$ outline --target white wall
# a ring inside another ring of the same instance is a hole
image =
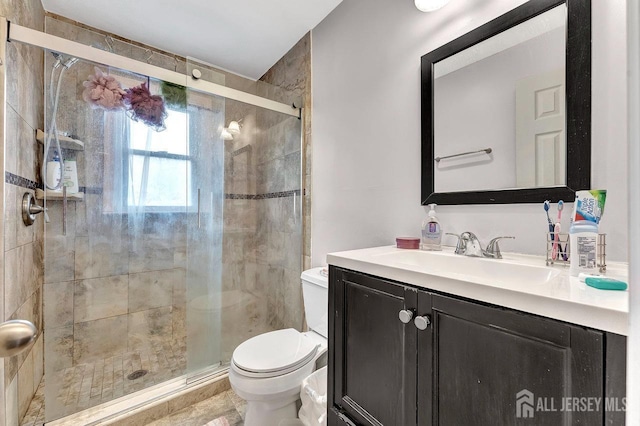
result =
[[[520,0],[452,0],[445,8],[433,13],[420,13],[410,0],[345,0],[313,32],[313,126],[314,132],[312,201],[312,263],[322,265],[328,252],[382,245],[393,244],[396,236],[418,236],[421,223],[426,211],[420,204],[420,56],[479,26],[524,2]],[[601,230],[608,233],[608,259],[627,260],[627,222],[626,11],[625,0],[592,0],[593,18],[593,120],[592,187],[609,189],[608,200]],[[502,250],[544,254],[546,220],[541,204],[531,205],[469,206],[442,206],[437,208],[445,232],[474,231],[485,244],[492,236],[513,235],[518,239],[504,243]]]

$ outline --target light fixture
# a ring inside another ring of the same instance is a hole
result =
[[[232,135],[239,135],[240,133],[240,125],[238,121],[231,121],[228,126],[227,131]]]
[[[223,128],[221,135],[222,139],[225,141],[233,140],[233,135],[229,132],[227,128]]]
[[[431,12],[439,9],[445,6],[450,0],[414,0],[416,8],[423,12]]]

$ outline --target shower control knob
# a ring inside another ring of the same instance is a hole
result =
[[[413,317],[413,312],[410,310],[401,310],[398,315],[401,322],[405,324],[409,323]]]
[[[22,218],[25,225],[28,226],[32,225],[36,219],[35,215],[41,213],[45,212],[45,218],[47,217],[46,210],[44,207],[37,205],[35,198],[31,192],[27,192],[23,195],[22,204]]]
[[[424,330],[428,328],[431,323],[430,319],[428,315],[423,315],[425,316],[417,316],[414,321],[415,326],[420,330]]]
[[[202,75],[201,71],[197,69],[193,69],[192,72],[192,77],[197,80],[198,78],[199,80],[202,76]]]

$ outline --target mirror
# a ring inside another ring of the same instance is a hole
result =
[[[529,203],[544,201],[573,200],[574,190],[588,188],[590,183],[590,2],[582,0],[538,0],[529,2],[424,56],[422,62],[422,203],[453,204]]]

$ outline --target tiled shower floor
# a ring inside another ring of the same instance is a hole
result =
[[[172,341],[173,342],[155,343],[151,347],[100,360],[93,363],[82,364],[62,370],[57,377],[46,377],[47,381],[52,380],[56,383],[61,383],[57,395],[58,404],[57,411],[65,416],[149,387],[182,375],[186,372],[186,346],[184,342]],[[22,421],[20,426],[30,426],[44,424],[44,379],[43,379]],[[148,370],[147,374],[139,378],[130,380],[126,377],[133,372],[141,369]]]

